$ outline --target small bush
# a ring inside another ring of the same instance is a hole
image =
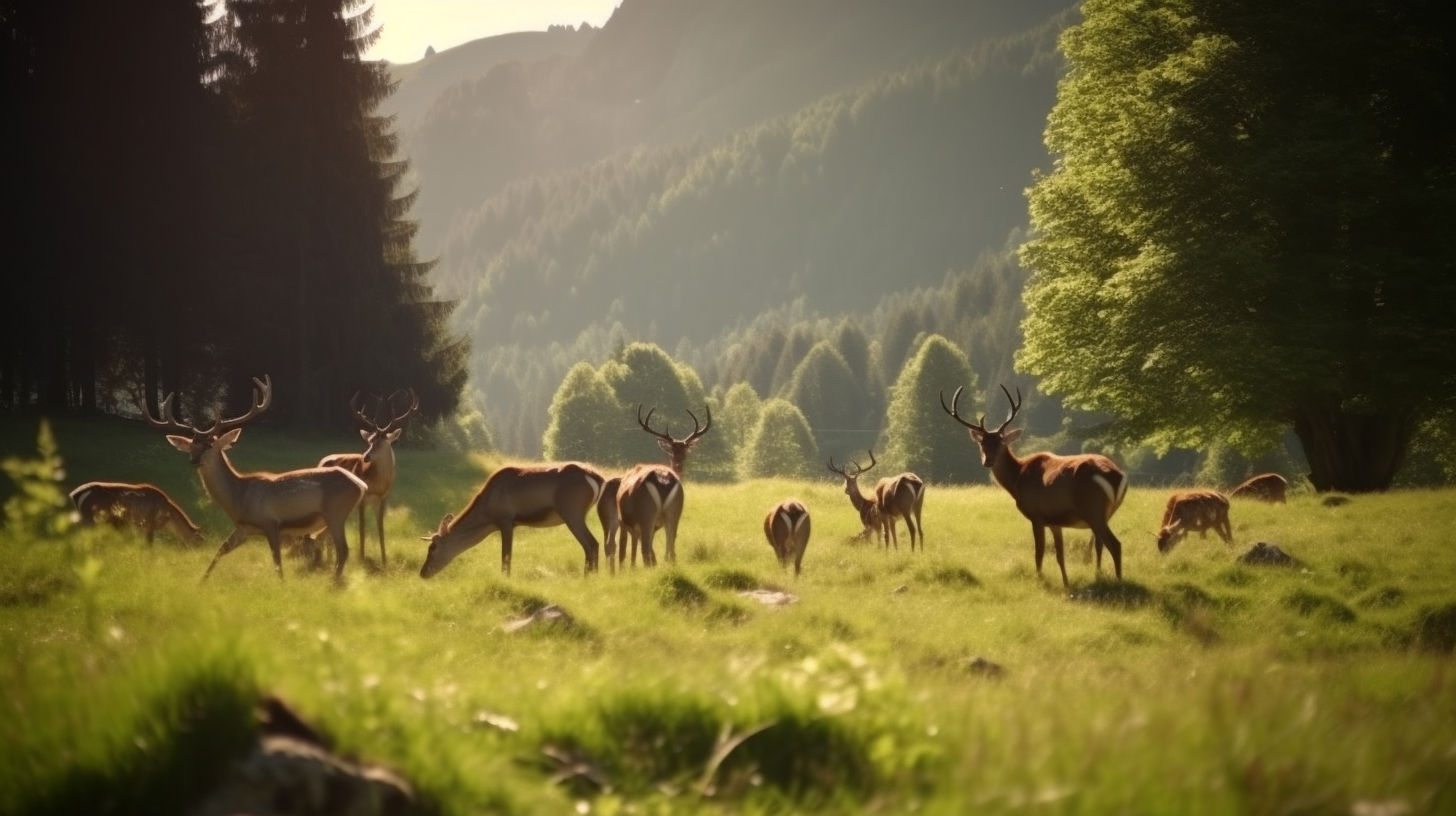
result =
[[[1317,617],[1331,622],[1342,623],[1353,622],[1356,618],[1355,613],[1338,600],[1324,595],[1300,589],[1285,596],[1282,600],[1282,605],[1305,617]]]

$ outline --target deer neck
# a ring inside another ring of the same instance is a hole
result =
[[[993,478],[1010,494],[1015,498],[1018,494],[1018,482],[1023,470],[1023,460],[1017,458],[1008,446],[1003,445],[992,465],[991,469]]]
[[[244,502],[242,497],[243,479],[231,464],[225,452],[218,450],[215,456],[207,457],[199,467],[200,477],[208,494],[225,512],[235,522],[240,518]]]
[[[863,511],[867,506],[871,504],[871,499],[862,493],[857,482],[848,485],[847,492],[853,505],[857,511]]]

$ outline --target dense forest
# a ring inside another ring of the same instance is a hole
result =
[[[315,429],[347,422],[350,397],[360,389],[383,394],[408,384],[421,396],[421,415],[436,418],[453,413],[465,383],[469,340],[446,326],[453,305],[435,296],[427,262],[414,250],[413,191],[389,121],[374,112],[396,85],[384,67],[360,56],[378,34],[369,7],[356,0],[166,0],[141,13],[122,3],[7,0],[0,4],[0,68],[8,108],[7,193],[16,200],[5,228],[11,268],[24,278],[28,295],[10,298],[0,359],[0,408],[136,414],[142,400],[155,412],[161,393],[179,392],[181,414],[193,423],[250,395],[252,377],[271,375],[280,397],[267,420]]]
[[[1319,489],[1449,481],[1456,469],[1445,444],[1456,432],[1449,332],[1416,291],[1447,292],[1449,259],[1433,216],[1450,200],[1450,160],[1429,134],[1447,105],[1435,78],[1450,48],[1430,2],[1357,4],[1344,16],[1197,2],[1158,11],[1122,1],[624,0],[602,28],[566,25],[479,40],[399,66],[360,59],[377,32],[367,0],[170,0],[146,22],[106,4],[1,0],[5,92],[21,115],[10,128],[13,195],[27,203],[6,226],[12,252],[44,293],[4,326],[0,408],[134,413],[179,390],[185,415],[198,418],[249,396],[252,376],[272,374],[281,399],[270,420],[313,429],[344,423],[351,394],[415,387],[424,421],[458,442],[507,454],[624,463],[657,456],[633,417],[640,404],[681,430],[688,411],[715,415],[693,467],[701,478],[812,471],[874,451],[888,466],[917,468],[936,481],[980,480],[961,431],[938,412],[937,395],[964,386],[963,410],[1003,411],[1002,384],[1025,393],[1026,445],[1113,452],[1138,480],[1228,484],[1259,468],[1312,476]],[[1309,279],[1334,282],[1290,309],[1279,302]],[[1319,69],[1330,51],[1353,54],[1339,72]]]

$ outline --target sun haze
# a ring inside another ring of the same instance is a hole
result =
[[[605,24],[620,0],[373,0],[374,24],[383,29],[379,41],[364,55],[368,59],[381,59],[397,63],[413,62],[422,58],[429,46],[439,51],[484,37],[522,31],[543,31],[550,25],[579,25],[584,22],[599,27]]]

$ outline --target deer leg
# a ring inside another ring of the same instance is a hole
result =
[[[235,528],[228,538],[219,547],[200,580],[205,582],[220,558],[240,545],[247,538],[247,532],[241,528]]]
[[[1122,578],[1121,563],[1121,544],[1105,522],[1093,530],[1100,545],[1104,543],[1112,558],[1116,577],[1120,582]]]
[[[642,554],[644,566],[651,567],[656,567],[658,563],[653,544],[654,525],[650,523],[641,523],[638,525],[637,538],[641,541]]]
[[[584,573],[589,574],[598,570],[599,558],[599,544],[590,530],[584,518],[576,520],[568,520],[564,522],[583,548],[585,556]]]
[[[284,577],[283,572],[281,554],[281,536],[278,528],[275,526],[267,530],[268,543],[277,574],[281,581]]]
[[[387,500],[387,496],[380,498],[377,508],[376,522],[377,532],[380,544],[381,556],[381,566],[387,566],[387,557],[385,545],[384,523],[385,507]],[[362,543],[362,532],[361,534],[361,545]]]
[[[664,530],[669,563],[675,563],[675,543],[679,520],[678,518],[669,518],[664,525]]]
[[[365,527],[365,507],[367,503],[364,498],[361,498],[357,506],[358,526],[358,535],[359,541],[361,562],[367,562]],[[347,523],[347,516],[344,521]]]
[[[1065,588],[1070,588],[1069,582],[1065,568],[1064,543],[1062,528],[1054,525],[1051,529],[1054,543],[1056,559],[1063,579]]]
[[[1041,577],[1045,551],[1045,529],[1042,525],[1033,523],[1033,529],[1035,549],[1035,563],[1037,574]]]
[[[504,575],[509,576],[511,571],[511,561],[513,541],[513,524],[508,522],[501,525],[500,529],[501,537],[501,568]]]

